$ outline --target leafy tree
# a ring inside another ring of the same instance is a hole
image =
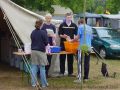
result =
[[[60,5],[62,6],[69,7],[74,13],[83,12],[83,1],[85,0],[60,0]]]
[[[86,5],[86,11],[91,12],[91,13],[95,11],[95,7],[96,3],[95,5],[95,0],[87,0],[86,3],[87,7]]]
[[[103,14],[104,12],[104,8],[102,6],[98,6],[95,11],[95,13],[99,14]]]
[[[25,3],[25,0],[11,0],[14,2],[19,5],[24,7]]]
[[[46,11],[46,10],[52,13],[54,12],[54,9],[50,6],[56,4],[63,6],[68,7],[75,13],[80,12],[83,10],[83,1],[85,0],[73,0],[75,1],[71,0],[11,0],[16,3],[17,3],[17,4],[29,9],[34,10],[38,9],[38,10],[42,11],[40,10]]]
[[[107,0],[107,7],[111,13],[118,13],[119,10],[120,12],[120,0]]]
[[[49,11],[51,13],[55,12],[54,11],[53,7],[50,6],[53,5],[55,3],[56,3],[57,0],[11,0],[16,3],[17,3],[17,4],[22,6],[28,9],[33,10],[47,11]]]
[[[60,5],[65,7],[69,7],[73,12],[74,13],[84,12],[83,11],[83,4],[84,0],[11,0],[21,6],[27,8],[31,10],[47,11],[49,11],[51,13],[55,12],[54,11],[53,7],[51,7],[51,5],[55,5],[53,4]],[[107,9],[112,13],[118,13],[118,12],[120,9],[120,0],[87,0],[86,3],[87,3],[86,6],[86,11],[96,13],[94,12],[99,13],[103,13],[105,9]]]

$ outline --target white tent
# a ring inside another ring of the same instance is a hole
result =
[[[14,3],[10,0],[0,0],[0,12],[1,13],[0,16],[1,14],[0,20],[3,20],[3,21],[0,22],[5,22],[4,21],[2,16],[3,14],[4,12],[4,17],[5,15],[8,19],[14,30],[17,34],[23,43],[23,44],[30,43],[31,43],[30,36],[30,35],[32,31],[33,29],[34,31],[34,25],[35,21],[39,18],[42,18],[44,21],[44,17],[28,10]],[[8,41],[7,39],[8,43],[6,43],[6,39],[3,39],[2,41],[2,45],[0,44],[1,45],[0,50],[1,48],[0,52],[0,56],[2,56],[2,61],[4,60],[6,62],[10,62],[11,60],[12,50],[11,52],[9,45],[10,47],[9,40]],[[62,21],[63,20],[52,20],[52,24],[53,23],[58,26]],[[56,56],[54,56],[52,62],[53,63],[59,62],[58,60],[58,56],[56,61],[55,58],[56,60]],[[2,26],[0,26],[3,30],[5,29]],[[59,67],[58,63],[57,65],[56,63],[57,67]],[[56,41],[59,43],[59,40]],[[0,23],[0,25],[3,25],[1,23]],[[54,65],[51,66],[55,67]],[[1,10],[4,11],[2,12],[1,11]],[[57,69],[56,67],[55,69]]]
[[[34,24],[36,20],[36,19],[40,18],[44,19],[44,17],[35,13],[32,12],[16,4],[9,0],[0,0],[0,7],[5,14],[9,20],[12,26],[18,35],[21,40],[24,44],[27,43],[31,43],[30,39],[30,35],[32,31],[33,29],[34,31]],[[59,20],[52,20],[53,23],[58,24],[62,21]]]

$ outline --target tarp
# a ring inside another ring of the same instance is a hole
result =
[[[90,13],[86,12],[85,15],[85,17],[90,18],[101,18],[101,15],[93,13]],[[77,17],[84,17],[84,14],[82,13],[80,13],[75,16]]]
[[[109,14],[111,15],[104,14],[100,14],[90,13],[86,12],[85,15],[85,17],[90,18],[100,18],[104,17],[102,18],[115,19],[120,19],[120,14]],[[76,17],[84,17],[84,14],[82,13],[78,13],[80,14],[76,14]]]
[[[106,15],[105,14],[101,15],[102,17],[110,19],[120,19],[120,14],[114,14]]]
[[[30,36],[30,35],[32,31],[32,30],[36,29],[34,27],[35,21],[39,18],[46,19],[42,16],[37,14],[22,7],[16,4],[9,0],[0,0],[0,7],[5,13],[5,14],[8,18],[12,26],[18,35],[21,40],[24,44],[27,43],[31,43]],[[52,23],[58,24],[62,22],[63,21],[57,20],[52,20]]]

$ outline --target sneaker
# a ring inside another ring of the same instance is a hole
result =
[[[84,79],[84,82],[86,82],[90,79]]]
[[[42,88],[45,88],[49,86],[48,82],[47,84],[42,86]]]
[[[46,86],[48,87],[49,85],[47,82]]]
[[[42,88],[46,88],[46,86],[42,86]]]
[[[33,84],[32,87],[36,87],[36,84]]]

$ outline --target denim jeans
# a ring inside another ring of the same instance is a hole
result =
[[[39,69],[40,71],[40,77],[42,86],[45,86],[43,87],[47,86],[48,83],[47,83],[45,71],[45,66],[32,64],[31,67],[32,74],[31,77],[31,83],[32,85],[36,85],[37,79],[37,73]]]

